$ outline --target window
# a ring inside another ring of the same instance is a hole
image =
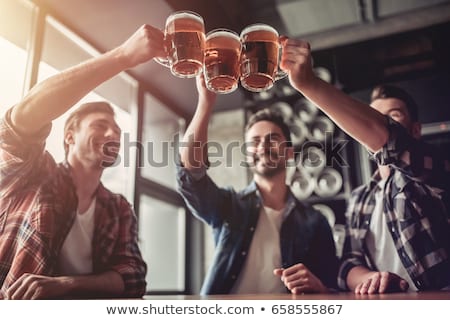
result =
[[[24,1],[10,0],[2,0],[0,3],[0,75],[0,117],[9,108],[20,100],[22,96],[27,62],[27,44],[29,41],[34,11],[34,6],[28,2]]]
[[[149,291],[184,291],[185,287],[185,259],[186,217],[184,208],[144,195],[140,197],[139,231],[140,245],[144,259],[149,267],[147,274],[147,283]]]
[[[149,94],[145,94],[144,101],[144,124],[142,140],[143,147],[142,176],[147,179],[154,181],[166,187],[173,189],[175,188],[175,159],[176,151],[173,146],[174,138],[180,133],[184,126],[184,121],[165,106],[159,101],[154,98]]]

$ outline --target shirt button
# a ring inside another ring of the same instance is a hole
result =
[[[245,256],[247,254],[246,251],[242,251],[241,254],[243,256]]]
[[[250,227],[249,231],[250,230],[252,232],[256,229],[254,227]]]
[[[231,275],[231,277],[234,281],[236,279],[236,275]]]
[[[392,227],[391,230],[392,233],[395,233],[395,228]]]

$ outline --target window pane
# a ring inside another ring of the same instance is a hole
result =
[[[147,291],[184,291],[185,275],[185,209],[144,195],[140,198],[139,229],[140,246],[144,259],[148,265],[147,281],[148,285]]]
[[[143,161],[142,176],[170,188],[175,188],[175,154],[173,144],[175,137],[184,127],[184,123],[181,118],[176,115],[149,94],[145,94],[144,105],[144,115],[143,142]]]
[[[20,100],[22,96],[27,62],[27,54],[26,50],[30,35],[33,13],[33,7],[29,2],[14,0],[1,0],[0,3],[0,94],[0,117],[9,108]]]
[[[50,16],[46,17],[45,33],[42,56],[42,61],[53,67],[57,70],[62,70],[75,65],[90,58],[100,55],[98,51],[69,30],[63,25]],[[118,75],[98,86],[95,91],[103,97],[108,97],[109,101],[129,112],[130,108],[133,104],[132,102],[136,94],[136,81],[124,72]]]

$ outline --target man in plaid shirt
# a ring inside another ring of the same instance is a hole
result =
[[[69,117],[65,125],[64,142],[67,160],[60,165],[44,150],[46,138],[51,128],[51,121],[62,115],[91,90],[120,72],[149,60],[157,55],[163,56],[163,32],[145,24],[122,45],[98,57],[87,61],[50,78],[33,88],[25,98],[7,112],[4,118],[0,120],[0,169],[1,173],[0,242],[0,298],[13,299],[36,299],[62,297],[110,296],[115,297],[139,297],[145,293],[146,285],[145,279],[146,267],[137,244],[137,221],[129,203],[121,196],[113,193],[104,188],[100,181],[103,170],[114,163],[117,156],[121,132],[114,119],[114,112],[109,104],[102,102],[84,104]]]
[[[420,140],[420,125],[417,121],[417,111],[413,99],[401,89],[393,86],[380,86],[373,91],[371,107],[356,100],[315,76],[312,70],[310,47],[308,43],[300,40],[284,39],[281,67],[288,72],[291,84],[323,111],[345,131],[361,143],[374,155],[379,167],[370,183],[355,190],[349,202],[347,213],[347,235],[338,282],[341,289],[350,290],[360,294],[416,290],[427,290],[450,289],[450,270],[449,183],[450,163],[445,155]]]

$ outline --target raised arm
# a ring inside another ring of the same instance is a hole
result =
[[[118,47],[98,57],[93,58],[47,79],[34,87],[21,102],[13,108],[11,119],[17,131],[30,135],[38,131],[43,127],[66,112],[84,96],[102,83],[108,80],[122,71],[134,67],[155,57],[163,55],[163,35],[161,31],[149,25],[142,25],[131,37]]]
[[[302,40],[290,39],[285,38],[282,42],[283,46],[283,51],[281,63],[281,68],[288,72],[289,78],[291,85],[319,107],[326,114],[343,130],[370,150],[374,152],[381,149],[388,139],[388,132],[386,118],[380,113],[369,106],[347,95],[330,84],[315,76],[312,67],[310,44]]]
[[[207,131],[210,118],[216,98],[216,94],[208,90],[206,87],[203,75],[197,76],[196,83],[199,97],[197,107],[194,115],[184,135],[180,152],[181,160],[184,166],[188,169],[200,168],[207,165]]]

